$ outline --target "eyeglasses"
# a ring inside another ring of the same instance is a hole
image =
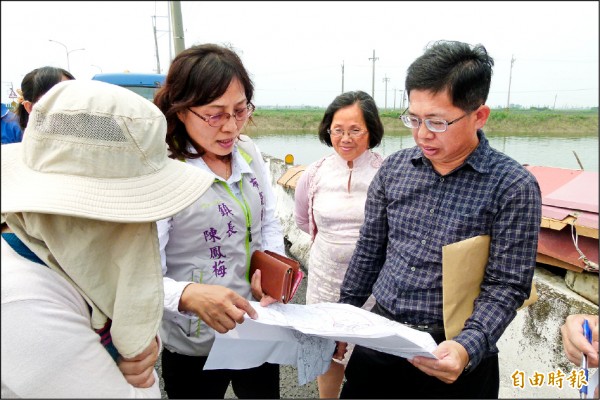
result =
[[[455,119],[449,122],[445,120],[441,119],[437,119],[427,118],[422,120],[418,117],[402,114],[400,118],[406,127],[413,129],[418,129],[421,125],[422,122],[424,122],[428,130],[435,133],[441,133],[446,131],[449,126],[462,119],[476,110],[473,110],[466,113],[462,116]],[[404,111],[405,113],[408,109]]]
[[[328,128],[327,133],[332,137],[339,137],[343,136],[344,132],[346,132],[350,138],[357,138],[369,132],[365,131],[367,130],[363,130],[357,129],[357,128],[345,131],[340,128],[336,128],[332,130]]]
[[[220,113],[215,115],[211,115],[203,116],[188,107],[188,110],[198,117],[206,122],[212,127],[221,127],[225,125],[230,119],[232,115],[228,113]],[[255,106],[250,102],[248,102],[247,106],[242,109],[234,111],[233,116],[236,121],[244,121],[250,117],[255,109]]]

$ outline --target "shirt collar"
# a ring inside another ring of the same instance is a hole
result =
[[[232,153],[232,174],[229,179],[228,182],[237,182],[241,180],[243,174],[252,174],[253,172],[249,164],[241,153],[239,148],[237,144],[235,144]],[[194,159],[186,159],[186,163],[187,162],[191,164],[202,168],[209,172],[211,172],[210,168],[209,168],[201,157]],[[196,153],[195,149],[192,145],[188,143],[188,151]],[[225,181],[220,177],[215,175],[215,179]]]
[[[469,164],[476,171],[482,173],[489,173],[491,168],[490,166],[491,158],[491,148],[487,139],[483,131],[480,128],[477,132],[479,143],[477,147],[466,159],[465,164]]]
[[[232,179],[235,181],[240,181],[242,174],[254,174],[249,164],[252,158],[248,162],[241,152],[237,144],[236,144],[233,151],[232,156]]]
[[[367,150],[363,152],[360,156],[353,160],[353,169],[359,168],[363,166],[369,162],[371,150],[367,148]],[[346,168],[350,168],[348,166],[348,162],[341,157],[336,151],[335,154],[335,159],[337,163]]]

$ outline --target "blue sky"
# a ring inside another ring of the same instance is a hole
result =
[[[494,107],[507,105],[510,76],[510,103],[525,106],[568,108],[598,106],[599,3],[595,1],[501,2],[379,2],[375,1],[329,2],[260,2],[182,1],[181,5],[186,46],[206,42],[230,44],[237,50],[254,80],[256,89],[255,102],[258,106],[326,106],[341,90],[344,64],[344,90],[372,91],[372,56],[375,49],[375,99],[380,107],[399,108],[406,69],[430,41],[445,39],[484,44],[496,62],[488,105]],[[7,102],[10,85],[17,89],[25,73],[44,64],[67,68],[66,48],[70,51],[69,60],[71,71],[78,79],[89,79],[97,72],[156,72],[157,62],[153,25],[156,20],[159,61],[162,72],[166,72],[170,61],[168,3],[164,1],[118,2],[38,2],[1,1],[1,93],[3,102]]]

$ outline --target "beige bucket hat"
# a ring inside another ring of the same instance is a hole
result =
[[[151,102],[127,89],[100,81],[70,80],[55,85],[34,105],[22,143],[1,145],[1,213],[28,212],[55,214],[118,222],[146,222],[159,220],[175,214],[192,203],[210,187],[214,177],[209,173],[168,157],[165,140],[167,125],[162,112]]]

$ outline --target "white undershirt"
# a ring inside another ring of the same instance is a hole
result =
[[[51,269],[21,257],[2,238],[1,246],[1,398],[40,398],[44,397],[63,398],[160,398],[159,378],[154,370],[155,383],[152,387],[144,389],[134,387],[127,382],[115,362],[100,342],[99,335],[92,330],[88,305],[80,294],[63,278]]]

